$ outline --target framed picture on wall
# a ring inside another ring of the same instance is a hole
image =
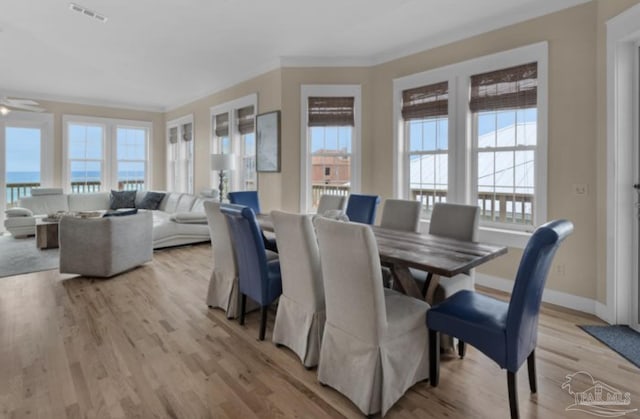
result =
[[[256,120],[256,168],[257,172],[280,172],[280,111],[274,111],[257,115]]]

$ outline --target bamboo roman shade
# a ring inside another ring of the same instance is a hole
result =
[[[354,111],[354,97],[308,97],[308,126],[312,127],[317,126],[355,126]]]
[[[193,138],[193,127],[192,123],[188,123],[183,125],[183,134],[182,136],[184,141],[191,141]]]
[[[537,64],[536,62],[491,72],[471,76],[471,88],[470,111],[475,112],[512,109],[521,109],[535,107],[537,103]]]
[[[402,116],[404,120],[414,120],[448,115],[448,81],[438,83],[409,89],[402,91]]]
[[[229,134],[229,113],[222,113],[224,114],[219,114],[215,116],[215,135],[218,137],[227,137]]]
[[[177,143],[178,139],[178,128],[176,127],[171,127],[169,130],[169,143],[173,144]]]
[[[241,135],[252,133],[254,130],[254,106],[250,105],[237,110],[238,129]]]

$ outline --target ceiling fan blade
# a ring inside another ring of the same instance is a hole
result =
[[[8,106],[19,106],[23,105],[32,106],[37,106],[40,104],[37,102],[32,100],[26,99],[21,99],[5,98],[3,102]]]
[[[6,106],[9,108],[16,110],[23,110],[35,112],[42,112],[46,109],[44,109],[40,107],[30,105],[22,104],[16,105],[18,104],[7,104]]]

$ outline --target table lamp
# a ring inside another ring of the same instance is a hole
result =
[[[224,183],[226,175],[226,171],[235,169],[235,154],[211,154],[211,170],[215,170],[218,171],[219,177],[219,185],[218,189],[220,202],[222,202],[226,195],[224,192]]]

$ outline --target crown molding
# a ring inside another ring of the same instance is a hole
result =
[[[282,67],[370,67],[376,64],[375,63],[372,57],[328,57],[306,56],[289,56],[280,58]]]

